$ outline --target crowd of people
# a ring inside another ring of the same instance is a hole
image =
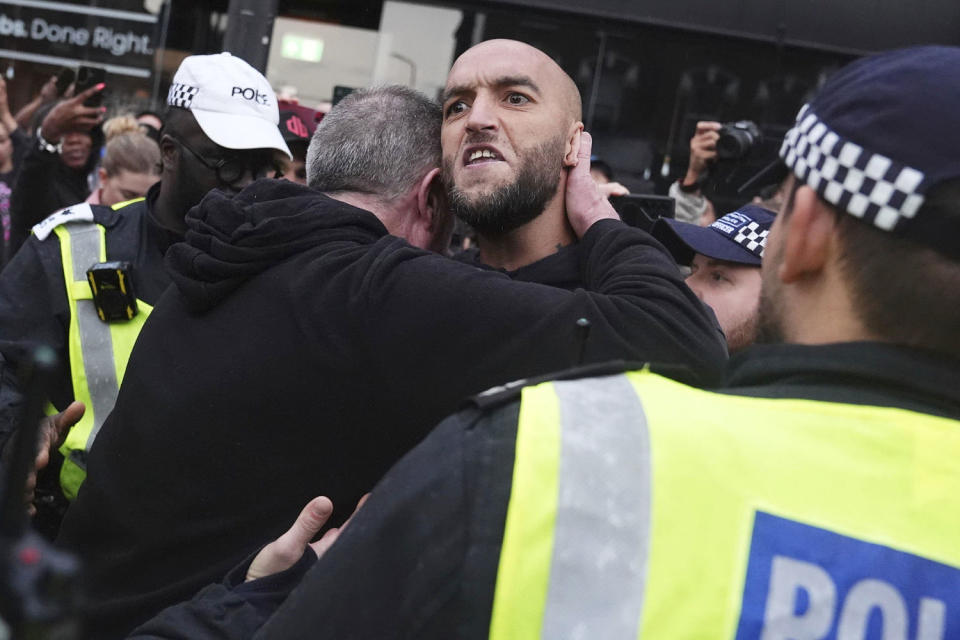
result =
[[[714,210],[699,189],[715,154],[719,123],[699,123],[686,176],[671,187],[678,217],[660,219],[649,232],[623,224],[608,198],[627,192],[593,157],[577,85],[548,55],[525,43],[491,39],[456,58],[439,101],[398,85],[355,91],[324,115],[277,99],[265,76],[230,53],[186,57],[173,78],[163,112],[87,106],[105,85],[56,97],[50,89],[13,116],[0,82],[0,198],[7,262],[0,274],[0,453],[9,452],[22,429],[23,365],[37,344],[52,346],[59,359],[26,498],[37,527],[84,562],[83,638],[692,638],[909,637],[946,638],[960,631],[960,547],[952,538],[960,519],[960,431],[960,153],[945,134],[960,114],[960,48],[918,47],[866,57],[837,72],[799,113],[761,197],[728,212]],[[452,254],[453,222],[470,225],[477,247]]]

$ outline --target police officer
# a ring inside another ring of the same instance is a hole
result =
[[[31,237],[0,277],[0,447],[8,440],[15,427],[22,396],[16,369],[32,344],[45,343],[56,348],[62,365],[50,398],[56,409],[70,409],[44,430],[44,442],[51,447],[57,438],[56,430],[76,420],[82,409],[72,401],[81,401],[86,409],[60,449],[64,457],[59,480],[64,494],[72,500],[85,476],[85,456],[113,405],[132,346],[153,305],[171,282],[162,265],[166,248],[183,238],[185,213],[213,187],[235,192],[257,177],[276,175],[288,150],[277,127],[278,113],[275,96],[265,78],[241,59],[225,54],[187,57],[175,75],[168,99],[169,110],[160,144],[163,165],[161,181],[148,191],[146,198],[107,207],[83,203],[66,208],[35,226]],[[42,449],[37,462],[42,465],[50,452]]]
[[[799,115],[779,154],[790,171],[787,200],[769,235],[763,262],[763,328],[784,342],[756,347],[733,361],[728,386],[720,392],[698,390],[649,371],[611,368],[598,376],[555,380],[477,399],[475,406],[445,421],[383,479],[349,527],[256,637],[416,638],[953,638],[960,630],[960,385],[960,154],[954,136],[960,111],[960,48],[923,46],[862,59],[836,73]],[[231,593],[249,608],[298,566],[265,582],[256,599],[256,580]]]
[[[746,204],[735,211],[726,214],[706,227],[670,218],[663,218],[657,221],[652,230],[652,235],[665,245],[679,264],[690,266],[691,271],[685,282],[696,295],[713,310],[724,333],[729,351],[735,353],[751,345],[756,339],[761,280],[760,267],[767,236],[776,214],[771,211],[753,204]]]

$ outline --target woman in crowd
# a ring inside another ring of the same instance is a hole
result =
[[[144,196],[149,188],[159,180],[160,164],[160,153],[158,145],[144,133],[136,119],[129,114],[112,118],[104,123],[103,130],[106,140],[105,152],[100,166],[97,170],[99,185],[85,201],[93,204],[112,205]]]

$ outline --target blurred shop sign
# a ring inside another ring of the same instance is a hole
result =
[[[159,15],[151,12],[114,8],[120,2],[81,4],[43,0],[0,0],[0,57],[57,65],[74,66],[79,63],[106,68],[108,73],[139,77],[150,77],[154,62],[154,52],[159,35]]]

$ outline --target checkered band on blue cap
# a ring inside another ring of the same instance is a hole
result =
[[[913,218],[924,202],[923,190],[926,178],[923,172],[868,149],[837,134],[813,112],[809,105],[805,105],[798,114],[795,126],[786,134],[779,155],[796,176],[812,188],[827,202],[886,231],[899,231],[909,219]]]
[[[170,87],[168,94],[167,103],[169,105],[181,108],[188,109],[191,107],[193,100],[199,91],[199,87],[189,85],[181,83],[173,83]]]
[[[767,237],[769,233],[769,224],[763,225],[745,214],[738,211],[725,215],[710,225],[710,228],[722,234],[761,260],[764,253]]]
[[[762,259],[764,253],[766,241],[769,230],[762,229],[759,224],[755,222],[751,223],[741,228],[733,240],[739,244],[745,249]]]

